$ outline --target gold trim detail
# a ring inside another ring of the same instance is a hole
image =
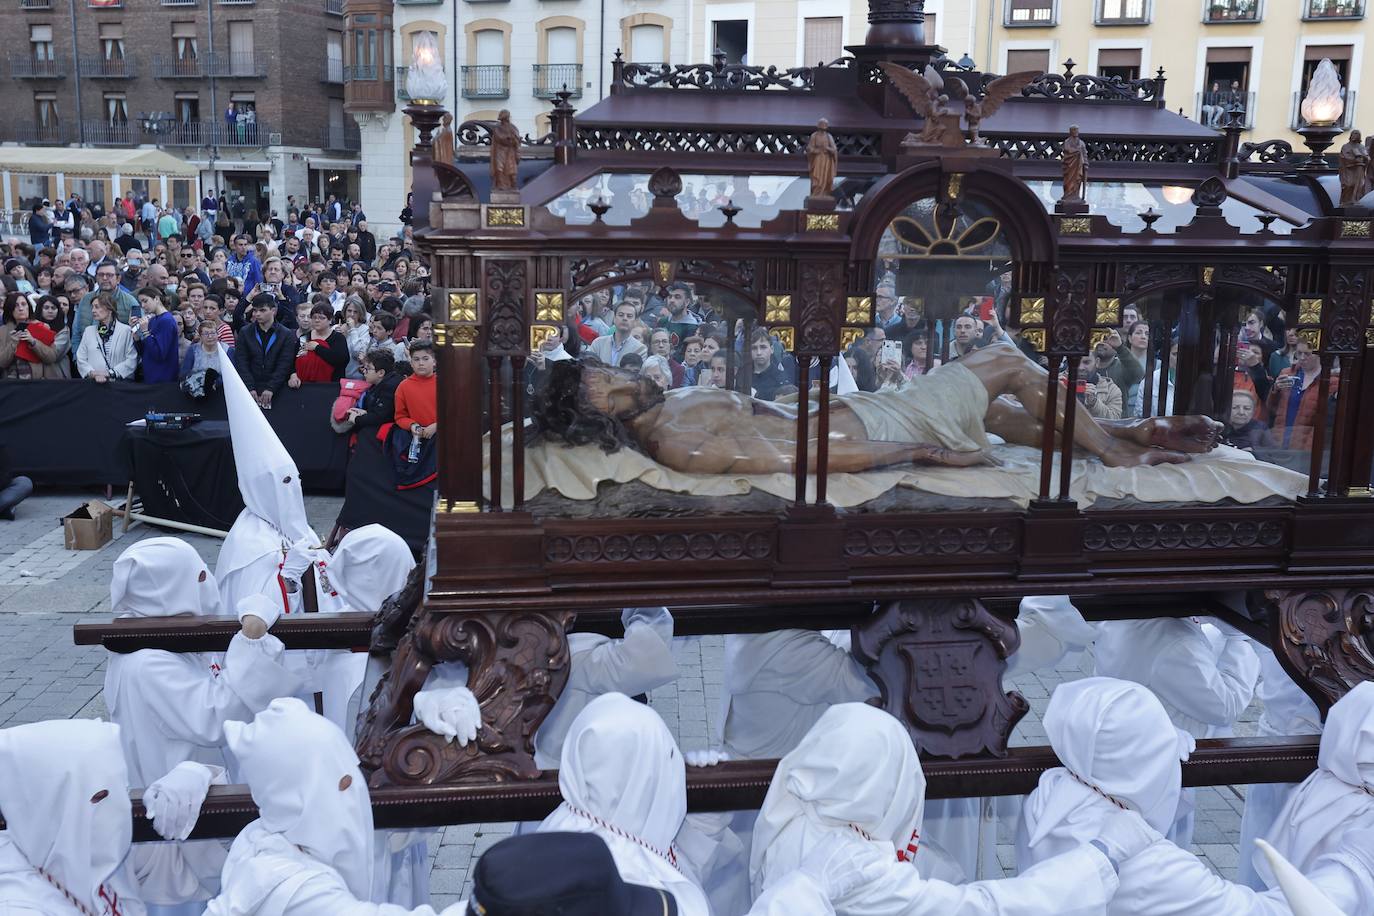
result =
[[[1341,224],[1340,238],[1362,238],[1367,239],[1371,237],[1371,221],[1367,220],[1343,220]]]
[[[1119,298],[1098,298],[1096,302],[1097,310],[1095,320],[1095,325],[1103,325],[1118,326],[1121,322],[1121,304]]]
[[[853,325],[866,324],[872,322],[873,306],[873,298],[868,296],[852,296],[847,298],[845,323]]]
[[[1100,328],[1095,330],[1091,340],[1089,350],[1095,349],[1097,345],[1106,341],[1115,329],[1111,328]],[[1025,333],[1023,330],[1023,338]]]
[[[544,340],[551,336],[555,336],[560,332],[557,327],[552,325],[532,324],[529,329],[529,341],[531,353],[537,351]]]
[[[962,181],[963,175],[958,173],[950,175],[947,185],[946,196],[948,200],[957,200],[961,194],[962,188]]]
[[[438,506],[438,511],[445,513],[476,513],[480,511],[478,505],[475,501],[455,500],[450,500],[446,498],[440,498]]]
[[[1346,489],[1344,496],[1355,498],[1367,498],[1374,497],[1374,491],[1369,487],[1351,487]]]
[[[1021,335],[1022,339],[1031,345],[1036,350],[1040,352],[1044,351],[1046,347],[1046,332],[1044,328],[1023,328]]]
[[[450,291],[448,299],[450,321],[475,323],[478,319],[478,292],[474,290],[462,290],[458,291]]]
[[[1365,328],[1366,344],[1367,347],[1374,347],[1374,327]]]
[[[856,341],[864,336],[865,332],[865,328],[853,327],[843,327],[840,331],[840,346],[841,352],[849,347]]]
[[[1092,221],[1090,217],[1067,217],[1059,219],[1059,230],[1062,235],[1089,235],[1092,231]]]
[[[1020,318],[1022,326],[1043,324],[1045,317],[1045,297],[1030,298],[1022,297],[1020,301]]]
[[[675,271],[673,262],[666,260],[658,260],[654,262],[654,274],[658,283],[662,284],[666,284],[671,281],[675,275]]]
[[[1203,268],[1202,275],[1202,282],[1204,286],[1209,286],[1213,285],[1215,271],[1214,267],[1209,266]]]
[[[791,295],[767,295],[765,299],[765,322],[769,324],[778,324],[790,321],[791,313]]]
[[[469,325],[460,325],[452,328],[452,345],[457,347],[468,348],[476,346],[478,335],[478,331],[477,327]]]
[[[525,211],[523,207],[511,207],[507,206],[499,207],[489,206],[486,212],[486,226],[491,227],[512,227],[521,228],[525,226]]]
[[[445,325],[436,322],[433,327],[434,342],[436,346],[443,347],[447,345],[447,329]]]
[[[794,349],[795,343],[795,329],[791,326],[772,327],[772,333],[777,336],[783,349],[790,352]]]
[[[1300,339],[1308,342],[1311,347],[1314,351],[1320,351],[1322,338],[1321,329],[1317,328],[1305,328],[1297,330],[1297,334]]]
[[[1319,325],[1321,321],[1321,315],[1323,303],[1322,298],[1306,298],[1299,301],[1299,313],[1298,324],[1303,325]]]
[[[560,292],[535,293],[535,321],[562,322],[564,317],[564,294]]]
[[[825,213],[821,214],[807,213],[805,221],[805,231],[839,231],[839,215],[835,213]]]

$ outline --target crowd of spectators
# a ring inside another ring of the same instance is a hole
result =
[[[285,386],[363,378],[366,354],[379,347],[407,374],[412,343],[433,339],[433,322],[426,313],[428,270],[415,255],[410,229],[379,244],[360,205],[330,198],[297,206],[293,197],[283,220],[274,210],[264,219],[240,200],[232,204],[221,194],[207,194],[198,208],[165,208],[155,199],[138,200],[132,190],[108,209],[79,199],[34,202],[28,218],[28,239],[10,238],[4,242],[3,315],[0,319],[0,379],[83,379],[98,385],[112,380],[179,384],[195,398],[215,389],[219,347],[227,348],[241,377],[265,410]]]

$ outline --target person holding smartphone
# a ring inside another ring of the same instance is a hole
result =
[[[1308,451],[1312,446],[1313,430],[1319,405],[1320,387],[1317,383],[1322,375],[1321,359],[1308,341],[1300,339],[1296,347],[1293,365],[1284,370],[1274,382],[1266,403],[1268,414],[1272,419],[1269,435],[1269,443],[1272,447]],[[1335,398],[1336,388],[1331,385],[1330,397]]]

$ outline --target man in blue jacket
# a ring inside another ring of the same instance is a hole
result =
[[[247,234],[239,234],[234,241],[234,253],[228,257],[227,266],[228,274],[242,281],[242,294],[245,299],[251,298],[255,289],[263,280],[262,267],[256,255],[250,248],[252,241]]]

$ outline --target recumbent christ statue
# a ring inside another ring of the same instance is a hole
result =
[[[685,473],[791,473],[796,462],[797,406],[763,401],[725,389],[690,387],[666,391],[648,377],[590,362],[565,361],[554,364],[546,384],[534,395],[533,418],[541,435],[573,445],[595,444],[608,453],[626,446],[643,452],[662,465]],[[828,469],[835,472],[857,472],[912,463],[961,467],[995,463],[989,453],[989,431],[1010,443],[1040,448],[1047,397],[1047,371],[1009,344],[994,344],[913,379],[900,389],[832,396],[829,402]],[[1075,415],[1074,444],[1113,467],[1187,462],[1192,454],[1209,452],[1219,444],[1222,425],[1202,415],[1101,421],[1082,409]],[[810,411],[808,471],[815,472],[818,412]],[[1063,402],[1056,404],[1056,429],[1063,429]]]

